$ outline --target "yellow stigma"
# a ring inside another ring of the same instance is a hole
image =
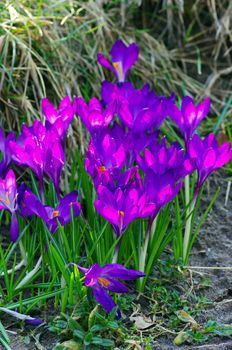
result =
[[[99,284],[103,287],[106,288],[110,285],[110,281],[109,281],[105,278],[99,277],[98,280]]]
[[[124,80],[124,76],[122,66],[122,62],[120,61],[116,62],[113,62],[113,66],[115,69],[118,75],[118,78],[119,82],[123,82]]]
[[[7,191],[5,195],[6,199],[0,198],[0,202],[1,201],[7,205],[10,205],[11,203],[9,199],[9,194]]]
[[[103,166],[100,166],[98,169],[100,173],[102,173],[107,169]]]
[[[59,211],[58,210],[54,210],[53,213],[53,218],[60,216],[59,215]]]
[[[122,230],[123,222],[123,218],[125,214],[124,211],[119,210],[118,212],[120,216],[120,227]]]

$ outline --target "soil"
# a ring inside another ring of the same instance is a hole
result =
[[[220,193],[213,206],[205,222],[202,227],[194,246],[190,260],[190,266],[200,268],[191,268],[193,276],[200,273],[211,279],[211,287],[204,290],[204,295],[213,302],[201,315],[202,320],[213,319],[218,322],[232,325],[232,268],[232,254],[232,246],[231,242],[232,228],[232,189],[231,189],[227,206],[225,206],[225,195],[228,182],[225,173],[211,175],[208,184],[206,193],[202,197],[201,207],[202,211],[206,207],[219,185],[221,188]],[[18,334],[11,336],[11,348],[14,350],[51,350],[58,341],[57,335],[49,332],[46,327],[39,328],[35,331],[31,327],[27,326],[26,331],[22,331],[9,327]],[[154,346],[154,350],[173,350],[177,349],[186,350],[196,349],[209,350],[232,350],[232,338],[214,338],[206,344],[202,345],[185,345],[178,347],[173,345],[173,337],[166,336],[156,339]],[[24,343],[29,339],[31,340],[29,344]],[[30,336],[25,338],[26,334]],[[0,350],[4,348],[0,346]],[[5,324],[3,318],[2,322]]]
[[[228,182],[226,178],[225,172],[220,172],[220,176],[214,173],[208,180],[206,193],[202,197],[200,210],[204,210],[210,201],[218,187],[220,187],[220,192],[216,200],[201,229],[193,248],[189,265],[193,267],[203,267],[205,268],[192,269],[193,277],[200,272],[211,279],[211,287],[204,289],[204,295],[213,303],[203,312],[202,319],[212,319],[220,323],[232,325],[232,246],[231,242],[232,234],[232,189],[231,189],[226,207],[225,204],[225,199]],[[172,342],[173,338],[169,340],[166,336],[165,338],[159,338],[155,345],[155,350],[173,350],[177,349],[186,350],[196,349],[209,350],[232,350],[232,339],[219,337],[214,339],[209,343],[202,345],[174,346]]]

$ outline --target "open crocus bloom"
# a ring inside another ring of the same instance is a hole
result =
[[[76,112],[80,117],[85,126],[90,133],[96,132],[96,131],[109,125],[113,118],[116,111],[116,102],[112,102],[108,105],[106,109],[104,110],[100,102],[97,98],[93,97],[88,104],[84,101],[82,97],[75,98]]]
[[[128,293],[128,287],[121,283],[119,280],[134,280],[144,276],[144,273],[140,271],[125,268],[123,265],[117,264],[107,264],[102,267],[100,265],[96,264],[93,265],[88,269],[82,267],[74,264],[76,266],[85,274],[84,284],[88,287],[92,287],[93,293],[96,299],[103,307],[107,313],[110,313],[117,305],[112,298],[107,292],[108,291],[116,293]],[[120,310],[118,308],[117,313],[117,317],[120,318],[121,316]]]
[[[132,179],[128,180],[127,176],[122,179],[127,182],[127,186],[122,184],[111,191],[105,186],[101,185],[98,186],[97,191],[98,197],[94,204],[97,211],[102,216],[111,223],[113,227],[116,234],[121,235],[126,229],[130,222],[136,219],[141,218],[145,218],[153,215],[156,209],[156,204],[150,201],[148,196],[145,191],[138,173],[136,177],[132,172],[128,174]]]
[[[168,114],[169,106],[173,101],[173,96],[168,98],[164,97],[159,97],[154,94],[147,89],[138,90],[130,90],[130,92],[126,98],[122,98],[119,102],[118,113],[120,119],[124,125],[131,129],[133,133],[140,133],[148,131],[158,128],[162,123]]]
[[[52,103],[46,98],[42,98],[42,111],[44,115],[46,118],[46,128],[56,130],[57,134],[61,137],[62,140],[66,136],[68,128],[75,114],[75,109],[73,104],[68,96],[65,96],[61,101],[58,109],[56,109]]]
[[[119,83],[125,82],[129,69],[134,65],[137,60],[139,54],[139,50],[138,46],[134,43],[133,43],[128,46],[125,45],[121,40],[117,40],[113,46],[112,47],[111,52],[112,64],[110,63],[102,53],[98,53],[98,61],[101,65],[110,70],[114,73]]]
[[[170,116],[177,125],[184,136],[187,145],[189,139],[192,137],[198,126],[201,123],[202,119],[206,117],[209,112],[210,108],[210,98],[208,97],[200,104],[197,106],[194,105],[194,101],[188,96],[183,98],[181,109],[180,111],[175,104],[170,105],[169,112]]]
[[[176,182],[174,178],[173,179],[172,174],[168,174],[162,175],[161,176],[157,175],[152,171],[149,171],[145,173],[144,185],[145,191],[150,201],[150,202],[155,203],[156,207],[156,209],[153,216],[155,216],[159,211],[159,210],[172,200],[173,200],[180,190],[182,186],[182,182]]]
[[[170,174],[172,178],[176,181],[185,176],[186,174],[183,168],[183,164],[185,160],[185,156],[184,151],[177,142],[170,145],[170,147],[167,146],[165,137],[163,138],[161,144],[153,142],[150,146],[150,149],[146,148],[144,151],[143,156],[139,154],[139,152],[136,153],[136,160],[140,167],[144,172],[151,171],[158,176],[162,176],[166,174]]]
[[[18,210],[17,197],[17,188],[15,175],[13,171],[9,170],[5,178],[5,180],[0,178],[0,210],[5,210],[9,211],[12,215],[11,222],[10,233],[12,241],[16,241],[18,237],[19,233],[19,226],[16,214],[17,208]]]
[[[80,205],[77,201],[77,197],[78,195],[77,191],[71,192],[62,198],[56,208],[53,208],[49,206],[43,205],[35,194],[28,189],[26,187],[20,191],[20,204],[21,214],[27,216],[35,215],[41,218],[47,224],[48,228],[51,233],[55,233],[58,227],[58,220],[61,226],[65,226],[71,219],[71,207],[73,210],[73,216],[76,217],[80,214]]]
[[[223,143],[220,147],[214,134],[210,134],[202,140],[198,135],[194,135],[192,139],[189,143],[188,153],[189,157],[189,161],[188,163],[189,167],[197,170],[198,176],[198,183],[197,187],[200,188],[206,179],[214,170],[219,168],[229,162],[232,157],[232,151],[231,147],[230,142]]]

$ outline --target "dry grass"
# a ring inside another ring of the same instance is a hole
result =
[[[100,80],[109,75],[96,64],[96,55],[99,50],[107,53],[115,39],[121,37],[125,42],[136,41],[141,49],[140,59],[131,77],[138,87],[147,80],[160,94],[169,94],[174,91],[179,97],[188,94],[199,100],[207,95],[211,96],[213,103],[213,115],[218,118],[223,110],[227,121],[231,123],[232,105],[227,103],[232,91],[231,39],[232,35],[232,5],[230,0],[192,0],[102,1],[57,1],[53,0],[27,1],[5,1],[0,4],[0,124],[6,128],[19,130],[22,121],[31,122],[38,113],[41,97],[46,95],[56,102],[65,94],[74,95],[82,94],[87,99],[93,94],[99,95]],[[212,118],[207,127],[211,128],[216,118]]]

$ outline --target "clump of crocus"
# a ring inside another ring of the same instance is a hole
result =
[[[18,196],[17,191],[16,178],[14,172],[11,170],[9,170],[5,178],[5,179],[0,178],[0,210],[6,210],[12,214],[11,218],[10,235],[13,242],[15,242],[17,239],[19,235],[19,226],[17,217],[16,213],[18,209],[17,194]]]
[[[116,77],[119,83],[125,82],[129,69],[134,65],[138,58],[139,53],[139,49],[137,45],[133,43],[128,46],[125,45],[121,40],[117,40],[113,46],[112,47],[110,54],[111,54],[112,64],[110,63],[102,53],[98,53],[98,62],[104,67],[112,71]]]
[[[58,193],[59,193],[59,182],[62,169],[64,165],[64,151],[57,133],[52,130],[47,130],[40,121],[35,121],[30,128],[23,124],[22,132],[17,141],[10,141],[9,145],[12,153],[12,159],[19,165],[27,166],[32,169],[39,179],[42,197],[44,200],[43,178],[45,172],[50,178],[51,178]]]
[[[97,264],[92,265],[89,269],[85,268],[75,264],[73,264],[85,274],[84,283],[86,287],[91,287],[95,298],[97,302],[101,304],[107,313],[110,313],[117,305],[109,294],[108,292],[121,293],[126,293],[129,291],[128,287],[121,283],[120,280],[135,280],[144,276],[144,273],[140,271],[125,268],[123,265],[117,264],[107,264],[101,267],[101,266]],[[117,307],[117,318],[121,318],[121,312]]]

